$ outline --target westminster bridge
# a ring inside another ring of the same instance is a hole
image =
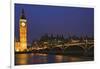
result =
[[[89,53],[90,54],[94,54],[94,41],[88,41],[84,42],[79,42],[71,43],[57,44],[52,45],[48,44],[48,43],[43,45],[42,47],[36,46],[31,50],[36,50],[41,52],[45,52],[56,53],[72,53],[70,54],[76,53],[85,54]]]

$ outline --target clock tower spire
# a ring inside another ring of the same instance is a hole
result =
[[[22,9],[22,11],[20,19],[26,19],[24,11],[24,9]]]
[[[27,20],[25,16],[24,9],[22,9],[22,11],[19,22],[20,35],[20,51],[25,51],[27,48]]]

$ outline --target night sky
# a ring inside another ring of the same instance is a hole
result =
[[[59,34],[59,35],[63,34],[66,38],[68,35],[66,34],[71,33],[74,35],[80,36],[84,34],[84,35],[93,36],[94,34],[94,10],[93,8],[71,7],[66,7],[52,6],[36,5],[20,4],[15,4],[15,35],[16,39],[19,39],[19,20],[21,13],[22,9],[24,9],[25,15],[27,19],[28,35],[28,42],[30,43],[34,40],[35,40],[39,39],[42,35],[46,33],[51,34],[55,34],[53,35]]]

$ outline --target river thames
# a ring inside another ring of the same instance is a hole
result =
[[[36,54],[32,53],[26,53],[28,54],[24,53],[26,54],[15,54],[15,65],[23,65],[36,64],[40,64],[53,63],[59,63],[63,62],[61,63],[66,62],[73,62],[86,61],[91,61],[95,59],[92,57],[76,56],[72,56],[64,55],[56,55],[46,54],[34,53]]]

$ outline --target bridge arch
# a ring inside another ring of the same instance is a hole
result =
[[[77,55],[83,55],[85,51],[85,48],[83,46],[79,46],[75,45],[76,46],[70,46],[64,49],[64,51],[66,54]]]
[[[92,49],[93,47],[94,49],[94,45],[92,45],[88,47],[88,50]]]
[[[84,50],[85,50],[85,46],[83,45],[72,45],[74,46],[69,46],[65,47],[65,49],[71,47],[78,47],[83,49]]]
[[[89,47],[88,50],[88,56],[94,56],[94,45],[93,45]]]
[[[51,49],[50,49],[49,53],[51,53],[54,54],[52,53],[57,54],[61,54],[63,51],[63,49],[59,47],[55,47]]]

